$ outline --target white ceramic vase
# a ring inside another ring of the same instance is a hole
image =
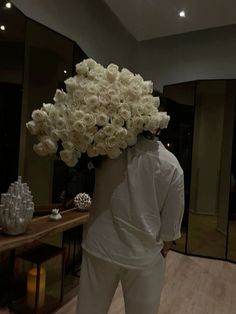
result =
[[[18,181],[11,184],[9,188],[7,193],[1,194],[0,215],[0,225],[2,228],[4,233],[11,235],[17,235],[21,234],[25,232],[27,227],[33,216],[34,208],[33,198],[27,184],[21,182],[21,177],[18,177]]]

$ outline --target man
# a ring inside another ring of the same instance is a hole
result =
[[[164,277],[165,260],[173,240],[180,238],[180,230],[184,207],[184,195],[183,172],[176,158],[161,143],[152,137],[147,138],[141,135],[136,145],[128,149],[118,158],[114,160],[107,160],[102,163],[96,174],[95,192],[89,221],[85,230],[83,244],[84,252],[78,302],[78,314],[106,314],[109,308],[119,281],[121,281],[124,297],[126,314],[157,314]]]

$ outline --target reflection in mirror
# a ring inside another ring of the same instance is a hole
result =
[[[225,258],[228,215],[228,201],[229,195],[230,173],[232,135],[233,115],[234,105],[230,87],[231,81],[223,80],[216,80],[212,81],[198,81],[196,89],[196,107],[194,129],[191,188],[189,221],[188,232],[188,241],[187,252],[196,255],[209,256],[219,258]]]
[[[18,173],[19,150],[22,101],[23,78],[24,58],[24,51],[25,33],[26,19],[24,15],[13,6],[9,9],[5,8],[3,1],[0,2],[0,17],[1,25],[5,25],[5,31],[0,30],[0,141],[1,145],[0,150],[0,193],[5,193],[8,189],[9,185],[17,179]],[[5,252],[0,255],[0,307],[7,303],[10,294],[9,279],[11,276],[10,252]]]
[[[47,157],[43,158],[35,154],[33,150],[34,139],[25,128],[25,123],[31,119],[31,114],[34,109],[39,109],[43,103],[53,102],[53,97],[56,89],[64,87],[64,80],[72,74],[73,50],[74,43],[70,40],[29,19],[27,25],[24,78],[23,103],[23,110],[21,134],[20,169],[20,173],[24,179],[29,185],[34,196],[34,200],[36,205],[48,204],[52,203],[52,199],[56,197],[52,190],[60,192],[56,185],[58,181],[54,181],[54,186],[53,188],[54,157]],[[62,176],[61,182],[66,179]]]
[[[73,200],[76,195],[81,192],[86,192],[92,196],[93,184],[93,179],[94,171],[79,171],[74,166],[73,168],[67,167],[65,163],[58,159],[57,158],[54,162],[53,190],[53,195],[52,202],[57,203],[61,201],[63,202],[63,208],[70,208],[74,206]],[[88,57],[79,46],[75,43],[74,43],[72,75],[76,75],[76,64],[82,61]]]
[[[164,102],[160,109],[161,110],[167,111],[171,118],[168,128],[161,132],[160,139],[167,149],[171,151],[177,158],[179,160],[180,164],[184,171],[185,183],[185,210],[181,229],[182,237],[176,241],[176,244],[173,248],[181,252],[186,252],[186,236],[188,223],[189,201],[190,193],[191,171],[192,148],[194,117],[194,93],[195,83],[187,83],[185,84],[180,84],[165,86],[164,89],[164,95],[166,98],[161,102]]]
[[[1,144],[0,163],[0,193],[6,192],[11,182],[13,182],[17,179],[18,173],[19,148],[22,99],[23,70],[24,60],[24,52],[25,30],[26,20],[23,14],[13,6],[9,9],[6,9],[1,2],[0,13],[0,17],[1,25],[5,25],[5,30],[0,32],[0,114],[0,140]]]
[[[232,155],[231,163],[230,184],[229,209],[229,217],[228,236],[228,240],[227,259],[231,260],[236,262],[236,98],[234,94],[234,117],[233,134]],[[234,84],[234,90],[236,90],[236,81]]]

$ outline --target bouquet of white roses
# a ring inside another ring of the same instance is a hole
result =
[[[111,64],[106,68],[96,62],[92,59],[87,59],[76,65],[76,70],[77,74],[73,77],[68,78],[65,82],[66,86],[66,93],[62,90],[57,90],[53,99],[54,103],[43,104],[42,108],[33,111],[32,116],[33,120],[27,123],[27,127],[31,134],[36,135],[39,142],[32,147],[36,153],[42,156],[58,152],[59,141],[62,148],[60,155],[61,159],[70,167],[75,166],[82,154],[85,153],[90,157],[95,157],[99,155],[111,158],[117,158],[127,147],[135,144],[137,140],[137,136],[144,131],[155,132],[158,128],[162,129],[167,127],[169,120],[169,116],[164,112],[158,112],[159,102],[159,97],[152,97],[153,85],[152,81],[144,81],[140,74],[134,74],[124,67],[120,72],[117,65]]]

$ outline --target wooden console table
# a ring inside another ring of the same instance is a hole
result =
[[[0,253],[4,251],[9,250],[15,249],[28,244],[41,240],[46,237],[75,227],[84,223],[88,220],[89,214],[88,212],[80,212],[74,209],[69,209],[71,210],[66,210],[61,212],[63,218],[57,221],[50,220],[49,215],[40,217],[33,218],[27,229],[27,230],[24,234],[15,236],[6,235],[2,232],[0,227]]]

